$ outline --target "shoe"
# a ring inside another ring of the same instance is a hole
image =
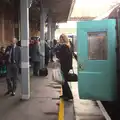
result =
[[[13,92],[12,91],[11,96],[15,96],[15,92]]]
[[[64,100],[65,101],[73,101],[73,98],[69,98],[65,97]]]
[[[58,97],[60,98],[64,98],[64,96],[62,95],[60,96]]]
[[[66,101],[70,101],[73,100],[73,97],[66,97],[62,95],[59,97]]]
[[[12,92],[8,91],[4,94],[5,96],[10,94]]]

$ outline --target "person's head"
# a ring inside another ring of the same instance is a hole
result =
[[[55,38],[53,41],[55,45],[57,44],[57,40]]]
[[[70,47],[70,43],[68,38],[65,34],[61,34],[59,40],[59,41],[61,44],[65,44],[69,47]]]
[[[15,45],[17,43],[17,39],[15,38],[13,38],[12,41],[12,45]]]

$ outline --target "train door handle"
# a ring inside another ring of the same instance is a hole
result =
[[[78,63],[78,71],[83,71],[84,69],[84,65],[80,63]]]

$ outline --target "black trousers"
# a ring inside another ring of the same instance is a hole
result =
[[[46,55],[45,58],[45,65],[48,66],[49,60],[49,55]]]
[[[8,64],[7,67],[7,75],[6,79],[8,91],[13,92],[15,92],[17,87],[18,71],[18,68],[16,64]]]
[[[68,77],[69,70],[65,69],[66,68],[61,68],[63,74],[64,80],[64,84],[62,85],[63,95],[65,97],[70,98],[68,99],[73,99],[73,96],[70,88],[67,81]]]
[[[9,92],[15,92],[17,87],[17,80],[16,80],[13,78],[9,79],[6,79],[7,83],[7,88]]]
[[[53,61],[53,51],[51,49],[50,54],[50,60]]]
[[[40,67],[40,62],[33,62],[33,73],[34,75],[38,75],[38,74]]]

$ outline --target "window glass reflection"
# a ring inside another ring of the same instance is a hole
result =
[[[88,35],[88,54],[89,60],[106,60],[107,58],[107,32],[89,32]]]

